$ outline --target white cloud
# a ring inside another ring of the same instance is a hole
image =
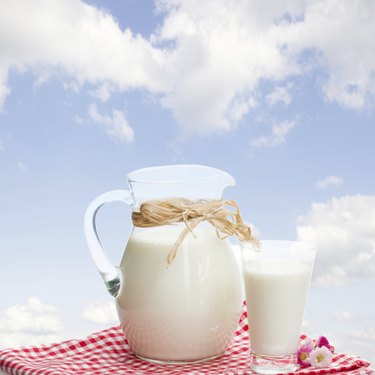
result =
[[[98,302],[92,303],[87,305],[84,309],[82,313],[82,317],[86,320],[93,323],[106,324],[118,324],[119,322],[116,310],[114,303],[110,302],[102,303],[104,302]]]
[[[321,1],[317,0],[306,3],[303,21],[294,24],[286,30],[289,47],[299,53],[304,49],[310,48],[316,51],[315,55],[316,59],[315,63],[320,65],[327,71],[328,79],[324,81],[322,89],[327,99],[331,101],[336,101],[344,106],[355,108],[360,108],[364,106],[367,98],[373,99],[375,91],[375,57],[370,47],[374,44],[372,36],[375,32],[375,24],[373,20],[375,16],[375,4],[372,0],[357,1],[345,1],[337,0]]]
[[[6,97],[10,93],[7,83],[8,72],[12,69],[17,72],[31,71],[35,74],[37,85],[43,83],[53,75],[69,82],[66,86],[81,88],[86,82],[102,87],[112,87],[122,90],[134,88],[145,88],[152,92],[165,89],[159,73],[162,63],[164,51],[155,47],[140,35],[134,35],[130,29],[121,30],[112,15],[78,0],[57,0],[32,2],[22,0],[0,3],[0,110]],[[105,96],[103,89],[96,92],[102,100]]]
[[[122,31],[112,16],[105,12],[78,0],[62,0],[40,1],[36,4],[21,0],[0,4],[1,15],[0,29],[2,53],[9,65],[21,70],[31,68],[37,73],[51,72],[52,68],[57,70],[61,69],[81,83],[86,81],[94,83],[105,81],[113,82],[123,89],[134,87],[146,87],[151,90],[158,89],[157,74],[150,74],[156,66],[157,60],[162,57],[163,51],[153,48],[150,43],[139,35],[133,35],[130,29]]]
[[[4,143],[0,138],[0,152],[6,151],[5,150]]]
[[[353,280],[375,276],[375,196],[355,195],[357,196],[346,196],[339,198],[334,198],[325,203],[313,203],[305,216],[299,218],[300,224],[297,228],[298,238],[305,241],[316,244],[318,252],[314,272],[316,283],[323,285],[339,285]]]
[[[289,105],[292,98],[286,87],[278,83],[315,69],[323,71],[326,78],[321,78],[323,93],[328,100],[338,102],[346,106],[360,108],[365,102],[365,98],[375,93],[375,58],[368,46],[373,44],[372,36],[375,32],[375,25],[372,21],[375,15],[374,6],[371,0],[363,1],[360,5],[355,2],[337,0],[304,2],[300,1],[275,1],[267,3],[261,0],[250,1],[226,1],[202,2],[198,0],[161,0],[157,3],[164,11],[166,16],[160,30],[155,36],[157,41],[173,41],[174,45],[167,57],[165,64],[169,73],[166,78],[170,84],[162,97],[162,103],[169,108],[185,131],[203,134],[217,131],[221,132],[231,130],[257,103],[259,83],[266,79],[281,88],[267,98],[270,104],[280,100]],[[241,102],[240,115],[232,116],[233,107]]]
[[[73,121],[74,123],[79,124],[79,125],[84,123],[85,122],[84,118],[78,115],[76,115],[75,117],[74,115]]]
[[[357,354],[360,353],[365,359],[369,361],[373,364],[375,363],[375,355],[374,351],[375,343],[375,325],[372,323],[364,325],[363,322],[358,322],[357,328],[350,330],[346,335],[344,339],[344,343],[346,344],[346,352]]]
[[[375,344],[375,326],[371,326],[364,330],[356,330],[352,332],[351,333],[351,337],[363,342],[365,342],[368,344]]]
[[[175,41],[175,46],[165,63],[169,73],[167,79],[171,82],[170,88],[162,98],[162,103],[172,110],[175,117],[186,132],[202,134],[213,132],[224,132],[233,129],[237,123],[257,102],[257,87],[261,79],[282,80],[291,75],[299,72],[299,67],[284,54],[279,47],[279,38],[285,25],[275,25],[272,21],[294,6],[276,4],[268,7],[256,2],[232,1],[203,2],[196,0],[192,1],[163,1],[159,2],[166,12],[164,22],[157,36],[160,41]]]
[[[100,100],[107,101],[114,90],[144,89],[154,94],[164,106],[170,109],[185,134],[202,134],[231,131],[259,101],[259,83],[265,81],[275,84],[275,91],[265,99],[270,105],[280,101],[288,105],[292,98],[283,82],[290,82],[297,75],[316,70],[323,73],[319,81],[326,99],[353,108],[361,108],[375,94],[375,56],[371,48],[375,31],[375,6],[372,0],[364,0],[360,2],[335,0],[303,2],[299,0],[265,2],[261,0],[241,1],[158,0],[156,5],[164,18],[152,35],[148,38],[133,34],[129,29],[121,30],[114,18],[103,10],[78,0],[56,0],[32,2],[25,0],[14,0],[0,3],[0,109],[10,91],[7,80],[9,71],[20,72],[32,70],[39,84],[56,75],[76,90],[83,89],[86,82],[97,88],[91,92]]]
[[[38,344],[59,341],[62,330],[62,324],[59,317],[59,313],[57,308],[53,306],[43,304],[39,299],[30,297],[26,305],[15,305],[0,311],[0,347],[12,347],[24,345]]]
[[[118,110],[112,110],[112,117],[105,115],[99,113],[95,104],[91,104],[89,108],[89,115],[92,121],[96,122],[104,127],[108,135],[117,141],[122,142],[134,142],[134,132],[128,123],[123,112]]]
[[[25,172],[29,171],[29,167],[24,163],[22,161],[18,161],[16,165],[17,169],[23,172]]]
[[[332,175],[333,176],[329,176],[324,179],[317,181],[315,185],[318,189],[325,189],[332,186],[337,187],[342,185],[343,184],[343,180],[341,177]]]
[[[292,86],[290,83],[288,86],[277,86],[271,93],[266,96],[266,100],[269,105],[273,105],[280,102],[286,105],[290,104],[292,100],[292,97],[289,91]]]
[[[107,102],[110,98],[111,94],[111,89],[109,85],[105,83],[103,83],[95,90],[91,92],[92,96],[95,97],[103,102]]]
[[[311,332],[313,328],[313,326],[311,322],[307,320],[304,319],[302,322],[302,331],[305,332]]]
[[[6,97],[10,94],[11,91],[9,87],[8,87],[6,83],[7,79],[7,75],[8,71],[7,67],[8,66],[3,63],[1,63],[1,52],[0,55],[0,112],[2,112]]]
[[[343,310],[344,311],[335,311],[331,314],[334,319],[338,321],[348,321],[352,320],[353,317],[351,313],[347,311]]]
[[[268,147],[268,148],[277,146],[286,143],[286,137],[288,134],[297,124],[293,121],[285,121],[280,123],[273,126],[272,129],[272,134],[269,136],[262,136],[252,140],[251,145],[259,148],[264,147]]]
[[[375,342],[375,326],[372,324],[367,324],[356,319],[357,320],[349,322],[347,321],[342,322],[343,329],[333,334],[325,333],[326,335],[335,347],[337,353],[346,353],[350,355],[360,356],[371,363],[375,363],[375,355],[373,350]]]

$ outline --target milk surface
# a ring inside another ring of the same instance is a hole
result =
[[[230,245],[226,240],[220,240],[212,228],[198,227],[194,229],[195,238],[190,232],[178,249],[176,258],[170,266],[166,266],[166,258],[172,246],[181,232],[183,226],[167,226],[140,231],[132,234],[127,245],[120,267],[123,274],[123,282],[116,301],[119,315],[130,346],[134,353],[145,358],[163,361],[193,361],[220,355],[225,351],[238,322],[242,303],[241,276]]]
[[[286,260],[280,261],[263,260],[254,262],[244,268],[244,275],[251,345],[251,349],[254,353],[259,354],[279,356],[297,352],[302,321],[312,270],[312,265],[301,261]]]

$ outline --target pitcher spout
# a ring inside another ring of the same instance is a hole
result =
[[[232,176],[228,173],[223,171],[222,174],[223,186],[223,190],[227,187],[231,187],[236,185],[236,182],[233,176]]]

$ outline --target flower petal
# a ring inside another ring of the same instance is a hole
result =
[[[323,346],[319,347],[312,350],[309,356],[309,359],[312,366],[321,368],[324,367],[328,367],[332,362],[332,353],[327,347]]]
[[[316,344],[318,348],[323,347],[327,347],[329,350],[330,346],[328,339],[324,336],[320,336],[317,340]]]
[[[297,356],[297,360],[298,364],[302,367],[309,367],[310,365],[310,359],[309,361],[310,353],[313,348],[311,344],[309,343],[303,345],[298,349]]]

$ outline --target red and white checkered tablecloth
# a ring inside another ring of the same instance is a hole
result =
[[[175,375],[179,374],[200,375],[206,374],[245,375],[255,374],[249,369],[249,343],[246,310],[242,315],[234,337],[230,346],[222,357],[212,361],[193,365],[158,365],[142,361],[132,354],[120,328],[114,327],[93,334],[83,340],[71,340],[47,346],[31,347],[16,349],[8,349],[0,351],[0,368],[8,374],[17,375],[74,375],[85,374],[89,375],[128,374],[154,374]],[[353,357],[343,354],[335,354],[332,365],[328,368],[322,369],[310,368],[298,370],[295,374],[341,374],[362,375],[375,373],[370,367],[370,363],[358,357]]]

